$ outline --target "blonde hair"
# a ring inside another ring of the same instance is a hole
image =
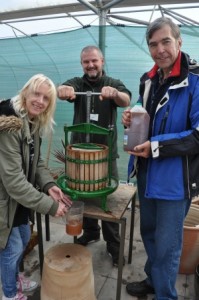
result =
[[[54,114],[56,106],[56,101],[57,95],[56,88],[54,84],[51,79],[46,76],[42,74],[36,74],[29,79],[23,87],[17,96],[13,98],[13,101],[12,101],[14,109],[19,116],[23,118],[23,117],[27,116],[28,112],[26,110],[26,99],[27,95],[31,92],[35,92],[38,88],[39,86],[43,84],[47,84],[49,86],[49,90],[48,94],[49,98],[49,104],[45,112],[35,117],[33,121],[29,121],[33,124],[34,128],[34,131],[39,130],[41,137],[44,133],[45,135],[47,134],[53,130],[53,125],[55,124],[54,119]]]

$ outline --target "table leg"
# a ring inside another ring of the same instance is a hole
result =
[[[132,260],[132,256],[133,244],[134,228],[134,224],[135,212],[136,194],[134,194],[132,198],[131,205],[131,215],[130,232],[129,247],[128,260],[128,264],[131,264]]]
[[[117,281],[117,285],[116,300],[120,300],[121,294],[122,278],[123,266],[124,248],[125,241],[126,223],[126,217],[125,219],[124,217],[120,219],[121,227],[120,247],[119,254],[118,274]]]
[[[104,211],[108,211],[107,202],[107,196],[101,196],[101,207]]]
[[[41,215],[40,213],[36,213],[37,227],[38,237],[38,241],[39,255],[40,269],[40,273],[42,276],[43,262],[44,256],[43,252],[44,254],[43,247],[43,241],[42,228]]]
[[[46,241],[50,241],[50,218],[48,214],[46,214],[45,217],[45,223],[46,237]]]

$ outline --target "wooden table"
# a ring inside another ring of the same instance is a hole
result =
[[[107,221],[117,223],[121,225],[121,231],[119,255],[118,273],[117,282],[116,300],[120,300],[121,294],[123,263],[124,250],[126,227],[126,217],[123,215],[129,206],[131,210],[130,233],[128,255],[128,263],[130,264],[132,260],[133,239],[134,231],[134,217],[135,209],[136,193],[137,189],[132,185],[124,184],[120,184],[115,192],[107,196],[107,201],[108,213],[101,209],[101,199],[83,199],[85,204],[84,211],[84,217]],[[37,227],[39,238],[39,249],[40,267],[42,273],[43,257],[43,246],[41,224],[41,216],[37,212]],[[48,229],[46,233],[50,240],[49,229],[49,221],[47,221],[46,225]]]

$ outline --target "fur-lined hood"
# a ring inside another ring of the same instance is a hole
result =
[[[21,129],[23,125],[23,123],[21,119],[13,115],[9,116],[2,115],[1,117],[0,115],[0,132],[13,132],[17,131]]]

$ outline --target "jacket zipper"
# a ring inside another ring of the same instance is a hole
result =
[[[160,127],[159,134],[163,134],[164,133],[167,121],[170,109],[170,105],[169,104],[166,110],[165,114],[162,120]]]
[[[187,171],[187,175],[188,187],[187,186],[189,198],[190,200],[191,197],[190,184],[189,171],[188,157],[186,156]]]
[[[8,213],[7,224],[7,228],[10,228],[9,222],[10,216],[10,198],[9,196],[8,205]]]

